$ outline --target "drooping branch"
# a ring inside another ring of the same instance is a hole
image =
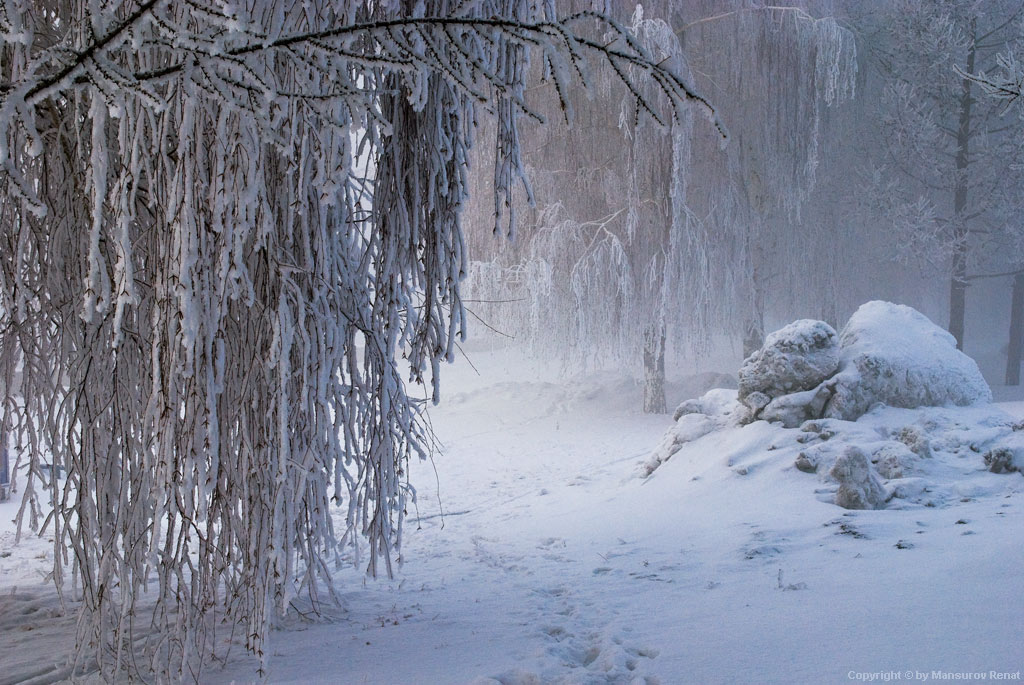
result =
[[[397,3],[253,0],[231,17],[189,0],[147,2],[113,23],[104,3],[69,2],[33,21],[50,22],[45,37],[5,44],[0,115],[0,251],[0,370],[21,380],[2,384],[0,432],[12,435],[24,457],[21,486],[31,528],[40,513],[54,538],[54,581],[61,592],[73,578],[81,598],[78,645],[107,681],[151,673],[171,682],[197,672],[225,637],[216,633],[223,621],[266,666],[271,621],[299,600],[315,605],[333,594],[332,567],[360,560],[361,540],[369,541],[368,572],[390,572],[399,557],[403,515],[412,495],[407,462],[424,454],[430,437],[408,383],[430,384],[437,398],[440,364],[453,358],[467,323],[459,285],[468,268],[460,216],[468,193],[468,161],[481,108],[498,121],[497,146],[502,153],[491,192],[508,199],[523,172],[516,119],[529,111],[526,64],[537,51],[567,74],[582,78],[586,60],[618,59],[627,75],[656,73],[660,89],[642,93],[651,112],[708,106],[681,80],[643,53],[621,29],[610,44],[581,31],[616,32],[594,17],[548,22],[535,3],[480,0],[462,5],[476,14],[449,18],[441,1],[416,2],[428,17],[410,18]],[[50,479],[40,494],[44,463],[65,466],[67,482]],[[68,48],[105,24],[114,26],[84,48]]]
[[[473,82],[487,83],[503,96],[510,94],[506,84],[495,78],[479,60],[474,61],[461,43],[455,28],[489,42],[507,41],[524,45],[548,46],[547,58],[556,55],[569,62],[579,77],[585,73],[580,64],[584,49],[603,56],[629,88],[640,108],[660,122],[656,105],[641,93],[633,78],[627,77],[625,66],[638,69],[644,80],[653,79],[673,110],[683,101],[691,101],[703,108],[725,138],[727,133],[718,121],[714,107],[683,80],[660,63],[655,63],[641,46],[616,22],[596,12],[583,12],[557,22],[543,21],[532,23],[495,17],[485,18],[452,16],[395,18],[334,26],[323,30],[299,33],[268,39],[262,36],[242,39],[239,45],[212,46],[204,53],[192,49],[165,66],[122,74],[121,87],[135,87],[180,75],[186,70],[220,64],[251,55],[264,55],[273,50],[311,45],[331,53],[340,60],[355,60],[386,65],[397,69],[436,68],[443,63],[425,41],[409,40],[430,30],[440,44],[450,46],[462,54],[470,69],[466,70],[469,80],[452,79],[461,89],[481,100],[482,94],[471,86]],[[74,59],[52,74],[36,77],[25,83],[0,83],[0,96],[23,89],[26,104],[33,105],[53,92],[66,90],[69,82],[79,87],[97,79],[88,67],[96,63],[108,45],[147,18],[154,19],[153,12],[162,0],[147,0],[102,37],[74,54]],[[613,35],[610,41],[605,34],[600,41],[577,33],[570,28],[583,19],[592,19]],[[368,46],[358,51],[348,48],[357,42]],[[293,96],[323,97],[322,93],[293,94]],[[532,111],[520,101],[519,107],[525,112]],[[258,92],[264,84],[254,84],[253,90]],[[339,41],[342,45],[332,45],[329,41]]]

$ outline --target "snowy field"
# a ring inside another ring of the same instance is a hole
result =
[[[796,454],[823,442],[819,436],[762,422],[712,433],[687,444],[645,480],[639,477],[641,467],[672,423],[671,417],[640,414],[640,386],[608,374],[555,383],[496,352],[471,353],[479,375],[464,361],[445,369],[443,403],[429,412],[442,447],[430,462],[414,464],[411,476],[420,494],[406,521],[403,564],[393,580],[367,581],[356,568],[338,572],[343,607],[325,609],[327,621],[292,620],[273,635],[269,683],[503,683],[765,683],[924,682],[958,674],[974,674],[974,680],[1024,681],[1024,477],[987,472],[979,450],[1024,410],[1024,394],[998,388],[996,407],[874,411],[831,439],[869,446],[907,425],[928,430],[933,455],[904,465],[901,495],[884,510],[848,511],[830,503],[834,487],[793,467]],[[15,548],[10,523],[17,505],[3,502],[0,506],[0,684],[60,682],[75,628],[44,579],[54,552],[46,540],[28,538]],[[212,664],[202,673],[202,683],[253,682],[257,663],[236,647],[225,665]],[[683,400],[678,385],[669,402]]]

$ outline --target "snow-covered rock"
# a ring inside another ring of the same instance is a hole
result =
[[[926,434],[921,428],[914,426],[905,426],[895,435],[896,439],[905,445],[917,456],[921,458],[932,458],[932,453],[930,442]]]
[[[983,459],[988,470],[994,473],[1005,473],[1024,472],[1024,433],[1014,430],[1010,435],[1004,436],[983,454]]]
[[[824,416],[855,421],[877,403],[906,408],[925,406],[963,406],[990,402],[993,396],[975,361],[957,349],[954,337],[911,307],[873,300],[861,306],[845,326],[840,337],[840,371],[826,383],[833,394],[824,409]]]
[[[771,422],[781,422],[785,428],[796,428],[808,420],[820,417],[824,407],[831,396],[831,391],[824,385],[819,385],[817,388],[780,396],[770,401],[758,415],[758,418]]]
[[[828,474],[840,484],[835,496],[835,504],[848,509],[876,509],[883,508],[887,499],[887,491],[863,450],[851,444],[840,455]]]
[[[839,351],[838,336],[833,328],[823,321],[806,319],[796,321],[768,335],[762,348],[748,357],[739,370],[739,399],[756,414],[764,405],[764,395],[770,400],[785,395],[811,390],[835,373],[839,365]]]
[[[985,453],[984,457],[984,461],[989,471],[996,473],[1012,473],[1019,470],[1017,466],[1014,451],[1006,448],[996,448]]]
[[[903,443],[898,441],[891,441],[876,449],[872,455],[871,461],[882,478],[889,480],[902,478],[909,473],[916,458],[915,453]]]
[[[646,476],[677,452],[683,445],[721,427],[744,425],[760,419],[789,428],[803,427],[797,442],[807,446],[792,463],[801,471],[826,474],[834,462],[840,470],[854,468],[852,457],[838,463],[835,449],[810,449],[812,440],[827,440],[835,431],[824,426],[856,421],[867,414],[885,411],[886,407],[905,408],[981,405],[992,401],[991,392],[974,361],[956,349],[954,338],[911,307],[876,300],[860,306],[839,335],[824,321],[798,320],[769,335],[763,347],[743,362],[737,391],[713,390],[698,399],[683,401],[674,414],[677,424],[670,429],[644,466]],[[891,444],[881,452],[871,448],[868,470],[877,481],[879,472],[888,480],[903,479],[917,461],[931,458],[933,451],[956,448],[937,444],[936,427],[922,423],[895,427],[882,437]],[[991,453],[991,469],[1004,471],[1022,467],[1024,447],[1019,454]],[[958,440],[956,431],[942,431],[942,441]],[[853,487],[841,497],[854,502],[859,496]],[[996,432],[1006,432],[1006,425],[990,428]],[[874,491],[866,486],[865,497]]]

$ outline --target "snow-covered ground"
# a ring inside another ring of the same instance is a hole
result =
[[[644,480],[637,473],[672,423],[671,417],[640,414],[640,387],[611,374],[547,383],[500,353],[471,354],[480,376],[464,361],[445,370],[443,403],[429,412],[442,447],[431,462],[414,464],[411,475],[420,497],[407,518],[402,567],[393,580],[368,581],[357,568],[338,572],[344,607],[328,610],[329,621],[292,620],[273,635],[270,683],[664,683],[832,683],[892,680],[923,682],[952,674],[1007,674],[1009,682],[1024,682],[1024,476],[988,473],[978,449],[1007,413],[1024,418],[1024,400],[985,408],[874,411],[860,420],[842,438],[867,444],[904,425],[925,426],[936,442],[933,456],[908,463],[903,481],[910,494],[882,510],[849,511],[830,504],[831,485],[793,466],[796,455],[821,438],[761,422],[714,432],[689,443]],[[0,505],[0,683],[53,682],[67,674],[55,665],[67,653],[74,629],[44,579],[53,551],[45,539],[12,544],[13,502]],[[203,672],[202,683],[253,682],[256,662],[236,649],[225,666],[213,665]],[[996,398],[1022,400],[1024,395],[1003,389]]]

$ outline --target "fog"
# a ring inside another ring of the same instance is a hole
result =
[[[953,333],[995,386],[1006,382],[1012,281],[1022,266],[1020,211],[1024,131],[1017,103],[990,95],[972,74],[1012,79],[1005,62],[1019,33],[1019,4],[942,2],[804,3],[780,9],[714,2],[654,2],[637,9],[629,3],[614,3],[613,13],[715,109],[712,115],[698,102],[665,128],[635,118],[624,103],[625,91],[609,68],[595,70],[591,92],[572,93],[572,122],[566,124],[556,98],[546,104],[547,125],[523,125],[524,159],[535,204],[521,192],[515,238],[495,233],[486,177],[493,160],[486,131],[477,150],[477,180],[465,224],[472,262],[464,294],[475,320],[470,337],[524,349],[571,372],[596,368],[619,368],[651,381],[663,355],[668,377],[704,371],[733,371],[769,332],[799,317],[825,320],[839,330],[858,305],[876,298],[913,306]]]

